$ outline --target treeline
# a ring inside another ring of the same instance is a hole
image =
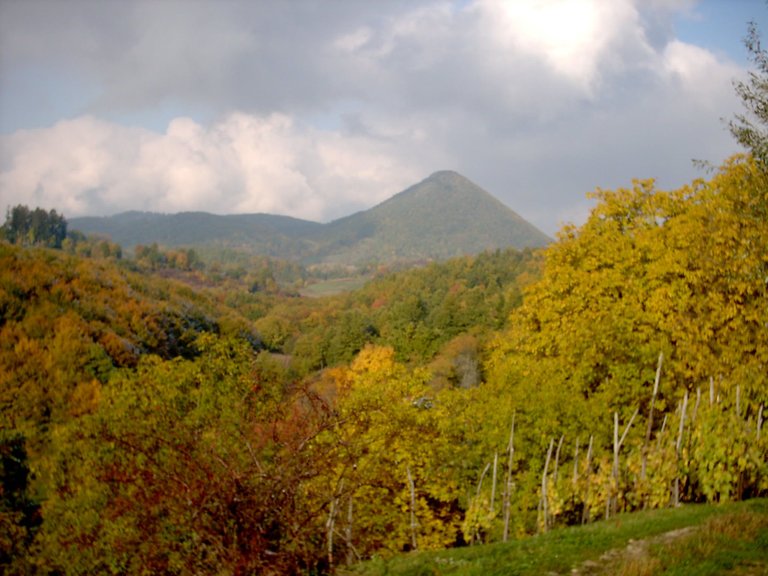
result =
[[[503,250],[431,264],[425,267],[396,273],[386,273],[373,279],[362,289],[330,298],[286,300],[268,309],[255,309],[250,313],[267,349],[292,356],[296,368],[304,374],[341,363],[349,363],[366,344],[392,346],[399,360],[418,364],[430,362],[447,347],[449,355],[472,354],[474,363],[480,362],[476,355],[477,343],[505,323],[510,311],[522,301],[522,287],[538,274],[540,261],[533,251]],[[248,305],[241,301],[242,310],[249,315]],[[459,339],[452,347],[448,346],[454,339]]]
[[[25,206],[19,205],[7,210],[5,223],[0,228],[0,237],[11,243],[26,246],[46,246],[60,249],[67,235],[67,224],[65,219],[54,210],[46,211],[40,207],[32,210]]]
[[[596,192],[596,206],[583,226],[567,226],[543,253],[501,251],[376,278],[357,292],[315,300],[258,288],[245,265],[239,275],[180,265],[177,257],[155,266],[155,248],[148,249],[149,264],[78,255],[19,242],[0,242],[0,565],[5,574],[175,573],[266,574],[327,574],[363,559],[406,551],[504,540],[634,510],[768,495],[768,438],[763,428],[768,392],[768,178],[763,146],[728,160],[711,177],[672,191],[658,190],[653,181],[636,181],[631,188]],[[765,92],[755,75],[750,98]]]
[[[768,494],[768,443],[763,426],[767,390],[768,336],[765,332],[768,266],[768,176],[751,158],[737,156],[710,179],[666,193],[643,181],[628,189],[598,192],[598,204],[584,226],[566,228],[542,258],[533,253],[495,252],[380,277],[355,293],[316,300],[213,286],[197,288],[107,259],[85,259],[58,251],[0,246],[0,383],[3,483],[0,525],[11,538],[0,541],[0,559],[7,573],[324,573],[341,564],[402,551],[502,540],[643,508]]]
[[[372,341],[397,334],[399,325],[408,333],[426,329],[431,351],[415,355],[410,344],[401,347],[402,355],[423,364],[446,342],[441,386],[479,383],[478,337],[485,326],[500,326],[510,307],[520,303],[519,275],[531,269],[532,255],[509,251],[468,258],[394,276],[384,276],[363,292],[329,299],[305,299],[253,290],[235,274],[192,290],[188,280],[163,278],[164,270],[127,262],[101,252],[83,252],[83,246],[98,247],[102,240],[77,238],[70,252],[20,248],[0,243],[0,397],[3,422],[0,446],[4,486],[0,522],[9,539],[0,541],[0,562],[12,573],[61,571],[65,557],[72,571],[111,571],[102,562],[118,562],[109,548],[130,549],[124,530],[108,528],[112,518],[122,525],[136,521],[134,545],[149,538],[152,522],[132,507],[141,505],[147,514],[170,514],[169,521],[182,527],[183,520],[165,499],[180,486],[163,484],[174,457],[204,474],[198,487],[208,495],[215,461],[231,462],[232,453],[220,454],[208,445],[192,450],[190,443],[200,434],[232,434],[236,428],[212,431],[206,421],[222,410],[232,410],[251,394],[265,398],[228,425],[247,431],[247,473],[255,475],[250,489],[268,498],[257,506],[268,507],[274,492],[292,495],[306,488],[307,464],[321,444],[305,441],[335,423],[329,377],[314,373],[312,348],[304,343],[308,356],[301,355],[300,337],[273,347],[274,355],[263,350],[271,319],[300,318],[299,326],[318,339],[326,361],[340,366]],[[270,512],[274,526],[255,549],[247,548],[251,566],[309,566],[323,562],[308,531],[286,536],[286,525],[309,511],[303,502]],[[118,440],[90,427],[97,420],[129,428],[167,456],[159,459],[121,433]],[[203,530],[198,521],[206,520],[205,539],[224,537],[217,532],[233,521],[229,506],[218,517],[190,518],[189,530]],[[221,396],[211,405],[191,401],[207,414],[191,429],[182,424],[192,404],[168,405],[209,392]],[[119,483],[135,496],[122,512],[102,510],[90,497],[111,499]],[[157,559],[137,555],[136,561],[162,571],[169,569],[170,542],[155,540]],[[142,450],[151,469],[123,469],[123,451]],[[271,460],[284,449],[282,434],[304,434],[300,453],[285,452],[277,464]],[[111,398],[139,394],[129,416],[110,412]],[[336,323],[351,307],[366,326],[347,340],[349,323]],[[69,538],[74,526],[96,513],[95,532]],[[276,565],[265,542],[275,540],[275,549],[285,546],[285,537],[293,542]],[[234,477],[236,495],[215,494],[211,503],[220,508],[223,498],[240,498],[241,471]],[[311,530],[327,504],[316,500],[306,529]],[[217,552],[206,566],[225,565],[231,550]],[[149,489],[159,501],[156,509],[136,495]],[[405,293],[418,298],[415,306],[397,307]],[[248,516],[263,514],[252,502],[240,505]],[[291,548],[305,535],[308,539],[301,554]],[[94,548],[94,537],[118,539]],[[178,432],[176,439],[163,439],[164,430]],[[324,475],[329,460],[314,463]],[[471,354],[471,361],[452,362],[463,354]],[[162,424],[153,415],[157,411],[167,414]],[[469,326],[475,334],[456,339]],[[266,474],[275,485],[256,482]],[[105,455],[114,448],[119,464]],[[78,473],[91,477],[81,487]],[[241,538],[254,536],[250,524]],[[473,312],[488,316],[470,321]],[[462,368],[461,379],[451,372]],[[88,541],[93,554],[84,553]],[[159,388],[150,393],[153,380]]]

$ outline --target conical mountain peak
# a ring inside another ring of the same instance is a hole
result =
[[[344,257],[333,256],[332,261],[340,263],[345,260],[360,262],[379,261],[383,259],[397,260],[440,259],[466,254],[472,254],[491,249],[513,247],[519,248],[544,246],[550,241],[548,237],[490,194],[457,172],[442,169],[371,209],[332,223],[344,245],[341,251],[345,253]]]
[[[205,213],[158,214],[148,213],[127,213],[109,218],[79,218],[70,221],[71,227],[87,233],[107,234],[126,247],[154,242],[168,246],[198,246],[212,243],[249,249],[255,253],[312,263],[350,265],[437,260],[499,248],[513,247],[518,248],[543,246],[550,242],[549,238],[493,196],[456,171],[440,170],[371,209],[325,224],[265,214],[219,216]]]

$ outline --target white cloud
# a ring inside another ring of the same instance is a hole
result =
[[[97,98],[81,103],[69,120],[0,137],[0,202],[52,206],[70,216],[133,209],[169,211],[270,212],[324,220],[374,205],[438,169],[457,169],[551,234],[561,221],[585,214],[584,194],[595,188],[628,185],[632,177],[658,177],[664,186],[678,186],[696,175],[690,159],[719,161],[736,149],[720,120],[739,108],[730,81],[744,71],[706,49],[674,39],[673,16],[693,10],[690,0],[518,0],[345,2],[319,6],[313,2],[138,2],[70,3],[1,5],[6,17],[0,20],[0,85],[8,86],[7,71],[36,61],[87,85]],[[130,128],[121,124],[121,115],[150,114],[159,108],[178,110],[163,127]]]
[[[59,123],[48,129],[22,131],[1,138],[4,163],[0,181],[3,204],[25,203],[57,208],[69,216],[137,209],[171,212],[203,209],[218,213],[269,212],[320,220],[336,217],[383,200],[414,181],[421,171],[407,168],[408,160],[400,156],[399,147],[364,137],[344,137],[337,133],[297,127],[291,117],[277,113],[262,117],[237,112],[207,128],[186,117],[172,121],[163,135],[85,117]]]
[[[482,0],[477,5],[483,19],[508,58],[532,57],[542,59],[554,72],[567,78],[587,93],[591,93],[598,76],[601,62],[619,40],[626,41],[628,37],[636,41],[642,41],[638,23],[638,14],[632,2],[625,0],[613,0],[609,2],[597,0]]]

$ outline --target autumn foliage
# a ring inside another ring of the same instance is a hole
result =
[[[121,259],[108,243],[101,253],[83,237],[64,251],[0,243],[0,480],[0,561],[6,574],[164,573],[317,574],[376,555],[501,540],[644,508],[762,496],[768,491],[768,441],[762,428],[768,393],[768,180],[751,157],[734,157],[712,177],[672,191],[659,191],[652,181],[636,181],[629,188],[595,193],[596,205],[585,225],[566,227],[544,253],[501,251],[379,276],[354,293],[317,300],[293,296],[247,272],[235,277],[198,264],[194,253],[177,251],[169,274],[168,253],[149,247],[134,261]]]

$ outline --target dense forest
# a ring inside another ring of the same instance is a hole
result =
[[[397,272],[380,271],[361,289],[332,297],[308,298],[297,295],[306,273],[298,265],[250,256],[219,263],[184,248],[139,247],[130,259],[112,242],[71,232],[55,211],[9,210],[0,247],[0,562],[6,574],[172,573],[177,574],[321,574],[372,556],[516,538],[629,511],[703,501],[716,502],[768,495],[768,435],[763,429],[768,392],[768,175],[761,132],[742,117],[731,128],[750,153],[729,158],[707,178],[667,192],[646,179],[620,189],[595,191],[595,207],[583,226],[566,226],[552,245],[540,251],[495,251]],[[761,94],[758,73],[741,90],[748,109]],[[54,239],[39,233],[45,220]],[[755,61],[764,75],[768,70],[765,58]],[[37,217],[13,220],[15,212]]]

